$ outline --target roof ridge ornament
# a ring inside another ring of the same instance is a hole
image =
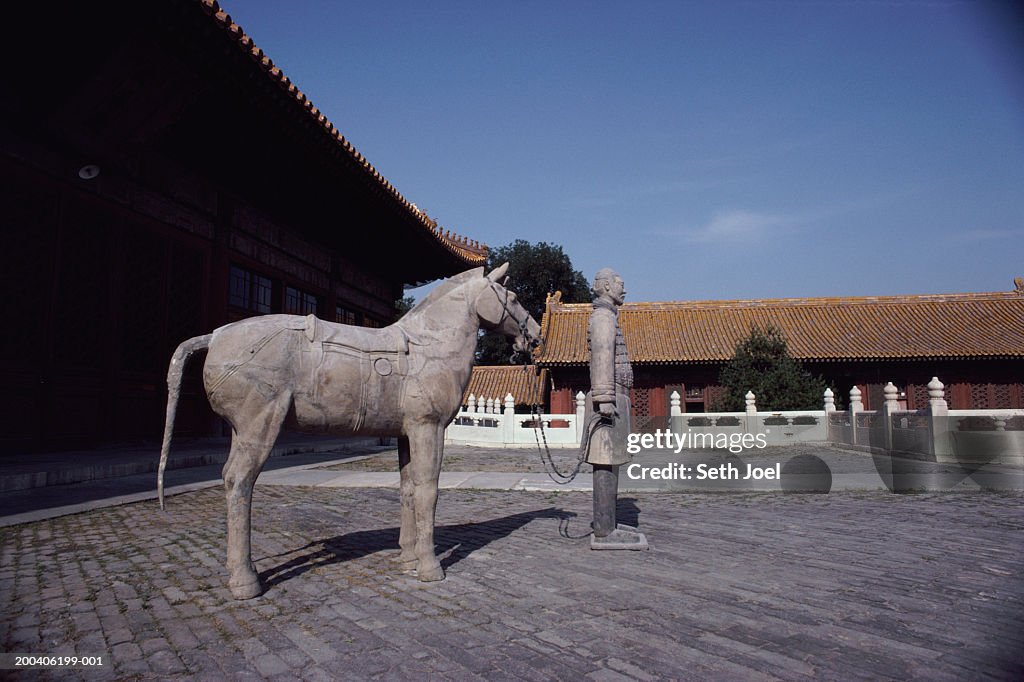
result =
[[[1014,278],[1015,289],[1014,292],[1018,295],[1024,296],[1024,278],[1019,276]]]

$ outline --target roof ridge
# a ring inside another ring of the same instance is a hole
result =
[[[633,310],[672,310],[680,308],[745,308],[775,306],[823,306],[877,304],[903,304],[921,302],[941,302],[1003,300],[1021,300],[1022,296],[1014,292],[964,292],[962,293],[860,296],[803,297],[781,298],[699,300],[647,301],[625,302],[621,309],[625,312]],[[592,303],[563,303],[558,301],[552,303],[551,308],[555,310],[576,309],[591,309]]]
[[[627,303],[621,309],[620,321],[632,361],[641,364],[720,362],[730,359],[735,348],[754,328],[772,324],[784,333],[794,357],[806,361],[830,361],[866,359],[989,358],[1024,358],[1024,297],[1014,292],[801,299],[757,299],[738,301]],[[588,304],[561,304],[550,306],[544,318],[545,343],[535,361],[542,367],[587,363],[586,321],[592,307]]]
[[[321,128],[338,145],[375,181],[387,192],[425,229],[443,246],[469,264],[480,265],[486,261],[488,247],[480,242],[450,231],[442,231],[441,226],[413,203],[409,201],[372,165],[313,103],[255,43],[219,4],[218,0],[196,0],[202,7],[261,68],[265,73],[291,96]]]

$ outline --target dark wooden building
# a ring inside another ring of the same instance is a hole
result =
[[[1016,291],[938,295],[638,303],[625,303],[620,312],[620,321],[634,369],[633,406],[638,415],[668,416],[670,393],[679,392],[684,412],[708,411],[716,401],[719,371],[751,329],[773,325],[783,332],[791,354],[813,373],[823,376],[842,401],[855,384],[862,391],[865,410],[881,408],[883,386],[891,380],[900,390],[905,409],[921,409],[927,405],[927,383],[935,375],[944,383],[950,409],[1024,408],[1024,290],[1018,282]],[[536,359],[539,366],[549,371],[552,413],[573,412],[575,392],[589,388],[587,326],[591,308],[590,304],[563,304],[557,295],[549,299],[541,327],[545,341]]]
[[[215,2],[194,0],[21,4],[5,11],[6,82],[0,104],[0,277],[3,281],[4,334],[0,335],[0,445],[6,450],[24,451],[159,438],[162,429],[167,361],[178,342],[243,317],[271,312],[314,313],[325,319],[370,326],[390,323],[403,288],[484,264],[487,248],[446,231],[401,196]],[[193,435],[220,432],[193,370],[179,414],[180,431]]]

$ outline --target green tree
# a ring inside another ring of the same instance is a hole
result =
[[[789,353],[786,340],[778,328],[770,325],[764,329],[753,327],[749,336],[737,345],[733,357],[720,371],[719,382],[725,391],[714,411],[742,411],[745,407],[745,395],[750,390],[756,395],[756,403],[759,410],[800,410],[821,409],[826,383],[822,378],[811,375]]]
[[[411,296],[404,296],[404,297],[395,301],[394,305],[396,313],[395,314],[395,319],[399,319],[412,309],[416,303],[415,297]]]
[[[561,290],[563,302],[589,302],[591,298],[590,285],[584,275],[573,267],[570,259],[561,246],[544,242],[532,243],[519,239],[507,245],[490,249],[486,266],[487,272],[508,261],[508,288],[515,292],[520,302],[536,321],[540,323],[548,294]],[[496,334],[484,334],[477,345],[477,365],[496,365],[509,364],[512,353],[512,340]]]

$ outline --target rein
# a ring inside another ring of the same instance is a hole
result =
[[[579,457],[573,469],[568,474],[560,471],[554,461],[546,437],[541,405],[536,399],[530,406],[530,416],[536,425],[534,433],[539,455],[546,474],[556,484],[565,485],[573,481],[580,472],[585,461],[590,439],[600,422],[602,416],[596,412],[587,423],[582,439]],[[517,318],[508,305],[509,290],[505,287],[505,294],[503,299],[492,284],[492,288],[505,314],[516,323],[523,339],[527,339],[529,312],[521,319]],[[529,371],[530,355],[529,351],[523,351],[523,372]],[[509,357],[511,364],[516,364],[516,351]],[[504,317],[496,325],[500,325]]]
[[[491,287],[503,309],[503,317],[496,323],[495,327],[500,326],[505,314],[514,321],[519,329],[520,335],[525,341],[528,333],[528,327],[529,313],[524,309],[525,314],[522,319],[518,319],[508,306],[508,298],[510,294],[509,290],[504,287],[504,299],[500,296],[495,288],[493,281]],[[524,368],[528,363],[529,353],[524,351]],[[512,364],[515,364],[516,356],[515,352],[508,358]]]

